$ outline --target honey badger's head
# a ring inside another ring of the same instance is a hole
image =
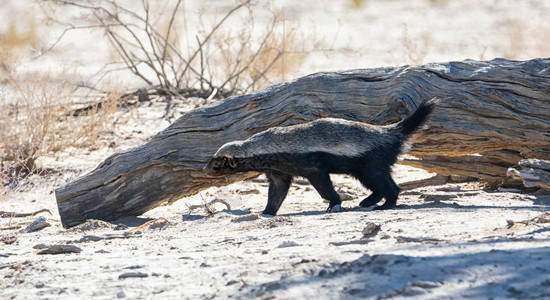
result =
[[[220,176],[229,174],[233,173],[237,171],[237,157],[241,158],[244,157],[243,152],[241,148],[241,142],[232,142],[224,145],[218,150],[203,169],[203,171],[206,175],[213,176]]]

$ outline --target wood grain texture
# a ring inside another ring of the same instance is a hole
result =
[[[223,185],[254,176],[257,174],[239,174],[221,178],[208,178],[200,171],[212,154],[226,142],[243,139],[271,127],[297,124],[324,117],[336,117],[376,124],[389,124],[400,120],[413,111],[422,100],[435,97],[442,98],[427,129],[414,136],[414,144],[409,153],[426,160],[410,164],[445,174],[453,174],[465,158],[477,153],[497,153],[501,159],[494,169],[475,167],[477,162],[473,159],[465,172],[470,176],[495,179],[506,178],[506,168],[515,165],[522,158],[550,159],[550,59],[538,59],[527,61],[513,61],[498,59],[487,62],[471,61],[436,63],[413,67],[406,66],[311,74],[288,83],[278,84],[256,93],[228,98],[217,103],[188,112],[144,145],[110,156],[89,174],[56,190],[56,196],[63,225],[69,227],[83,222],[88,218],[111,220],[130,215],[139,215],[165,202],[172,202],[211,186]]]
[[[539,187],[550,191],[550,161],[546,160],[534,159],[524,159],[519,162],[519,166],[523,169],[519,170],[519,171],[513,168],[508,169],[508,176],[522,180],[526,187]]]

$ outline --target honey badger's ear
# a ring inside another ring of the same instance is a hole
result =
[[[225,156],[225,160],[226,158],[227,163],[231,168],[235,168],[237,165],[235,159],[231,156]]]

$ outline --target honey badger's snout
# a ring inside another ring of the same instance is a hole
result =
[[[202,171],[205,175],[210,176],[215,176],[217,175],[217,171],[215,167],[213,165],[213,160],[211,160],[203,167]]]
[[[208,176],[219,176],[224,175],[230,173],[235,168],[235,164],[233,159],[226,157],[213,157],[203,169],[203,173],[207,175]]]

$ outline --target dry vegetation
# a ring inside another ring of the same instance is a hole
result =
[[[177,113],[233,94],[246,93],[317,71],[410,64],[415,65],[436,61],[495,58],[524,59],[550,56],[550,28],[537,18],[519,12],[517,7],[548,7],[541,0],[519,5],[509,0],[478,1],[420,0],[411,1],[357,0],[318,2],[285,1],[286,9],[276,8],[274,0],[187,1],[181,0],[4,0],[0,6],[0,142],[0,264],[2,296],[9,298],[184,298],[306,298],[321,294],[326,298],[458,297],[471,298],[548,298],[549,234],[548,195],[486,191],[477,183],[441,184],[403,191],[400,210],[372,212],[351,209],[341,214],[317,214],[324,206],[315,190],[301,181],[294,184],[278,218],[264,218],[258,214],[265,205],[268,188],[267,180],[247,181],[221,189],[215,187],[169,206],[161,206],[136,219],[154,219],[131,229],[96,220],[62,231],[53,190],[77,178],[112,153],[141,143],[173,120],[162,112],[179,105]],[[337,177],[334,184],[354,201],[365,196],[363,186],[347,177]],[[81,254],[39,255],[39,247],[58,247],[81,247]],[[467,9],[452,11],[453,19],[441,27],[432,26],[453,5]],[[397,173],[405,183],[419,172],[401,165]],[[26,234],[41,214],[48,227]],[[379,224],[379,233],[367,238],[364,227]],[[322,47],[322,38],[329,42],[331,50]],[[128,111],[128,98],[137,106]],[[480,22],[479,16],[499,22]],[[82,58],[79,68],[70,64]],[[114,87],[119,79],[127,82]]]
[[[96,85],[87,87],[95,93],[83,95],[76,87],[83,84],[47,72],[30,75],[22,71],[26,67],[15,53],[35,53],[40,46],[45,54],[53,50],[69,30],[102,30],[116,53],[115,61],[108,62],[99,77],[103,78],[107,72],[120,69],[120,64],[144,82],[146,86],[164,94],[181,95],[198,94],[204,97],[224,96],[251,91],[285,80],[285,75],[298,69],[308,52],[304,50],[305,44],[297,42],[299,33],[296,27],[285,28],[284,12],[268,7],[259,8],[249,1],[241,1],[231,8],[220,18],[209,22],[205,16],[199,16],[200,28],[189,28],[183,1],[176,1],[173,7],[154,8],[148,1],[142,1],[138,10],[122,7],[115,1],[63,1],[51,0],[41,5],[47,17],[45,24],[61,24],[66,28],[55,41],[46,47],[37,34],[35,21],[18,27],[15,20],[11,20],[7,29],[0,33],[0,40],[3,46],[0,52],[1,72],[4,88],[0,98],[0,178],[3,187],[0,193],[5,194],[16,187],[21,177],[45,171],[35,163],[39,157],[73,149],[93,147],[99,135],[107,131],[114,119],[113,114],[117,111],[121,94],[116,88],[99,93]],[[256,29],[255,17],[258,11],[269,14],[269,22],[264,28]],[[76,8],[79,13],[67,20],[61,19],[59,11],[65,7]],[[239,26],[229,26],[227,21],[236,18]]]
[[[49,73],[33,74],[27,77],[20,71],[21,65],[12,51],[21,45],[16,47],[0,49],[0,72],[3,82],[3,88],[0,94],[0,182],[2,186],[0,190],[0,195],[5,195],[11,190],[16,189],[20,180],[31,174],[39,174],[46,171],[37,164],[37,159],[42,156],[49,155],[55,156],[58,152],[92,146],[100,134],[106,131],[112,122],[111,116],[116,112],[119,93],[113,92],[105,97],[96,96],[87,101],[89,109],[79,115],[75,114],[77,107],[74,102],[77,97],[74,86],[59,80]],[[97,106],[101,103],[101,109]]]
[[[248,92],[294,78],[312,51],[321,48],[321,37],[314,36],[310,27],[287,21],[286,11],[278,8],[271,2],[244,0],[233,2],[214,15],[188,10],[183,0],[156,2],[146,0],[134,3],[115,1],[48,0],[38,2],[45,18],[24,18],[19,14],[8,13],[4,26],[0,28],[0,77],[2,88],[0,95],[0,182],[15,183],[18,176],[40,171],[36,161],[39,157],[73,149],[94,147],[99,134],[108,131],[120,104],[118,98],[124,91],[107,87],[101,80],[106,74],[124,69],[140,79],[147,89],[177,96],[194,95],[219,98],[232,94]],[[79,74],[72,71],[54,73],[49,71],[29,74],[28,65],[34,63],[27,58],[48,54],[51,50],[64,51],[56,48],[68,33],[79,30],[83,36],[100,31],[112,47],[113,55],[97,75],[97,80],[83,78],[92,93],[84,95],[76,87],[83,84],[58,73],[70,73],[77,79]],[[480,40],[478,59],[486,59],[490,51],[507,58],[542,57],[550,55],[546,41],[550,30],[544,26],[526,27],[515,17],[503,17],[498,27],[499,33],[506,37],[497,49]],[[407,63],[415,66],[429,61],[437,42],[430,32],[420,33],[407,23],[402,23],[402,35],[398,40],[399,48],[390,50],[390,56],[401,58],[397,64]],[[341,4],[351,10],[367,9],[372,1],[351,0]],[[42,31],[53,26],[64,28],[54,40],[44,41]],[[447,5],[448,1],[430,1],[430,5]],[[82,102],[87,109],[77,115],[73,112],[82,108]]]
[[[122,6],[117,1],[105,0],[92,3],[85,1],[69,1],[51,0],[44,6],[53,22],[68,25],[65,30],[92,29],[102,31],[117,54],[120,63],[148,86],[152,86],[174,95],[185,95],[191,90],[199,90],[203,96],[218,93],[224,96],[237,93],[245,93],[284,80],[285,73],[297,70],[307,54],[306,47],[313,47],[316,38],[297,39],[298,31],[296,27],[285,28],[284,13],[270,6],[261,7],[250,0],[238,2],[220,17],[212,21],[201,15],[192,19],[186,11],[183,0],[173,1],[171,6],[157,5],[148,1],[142,1],[140,5],[129,7]],[[65,7],[77,8],[81,14],[67,20],[61,20],[56,10]],[[256,19],[259,14],[267,15],[269,20],[265,26],[257,23]],[[299,40],[309,40],[308,46]],[[198,28],[192,25],[201,24]],[[117,67],[117,62],[111,62]]]

